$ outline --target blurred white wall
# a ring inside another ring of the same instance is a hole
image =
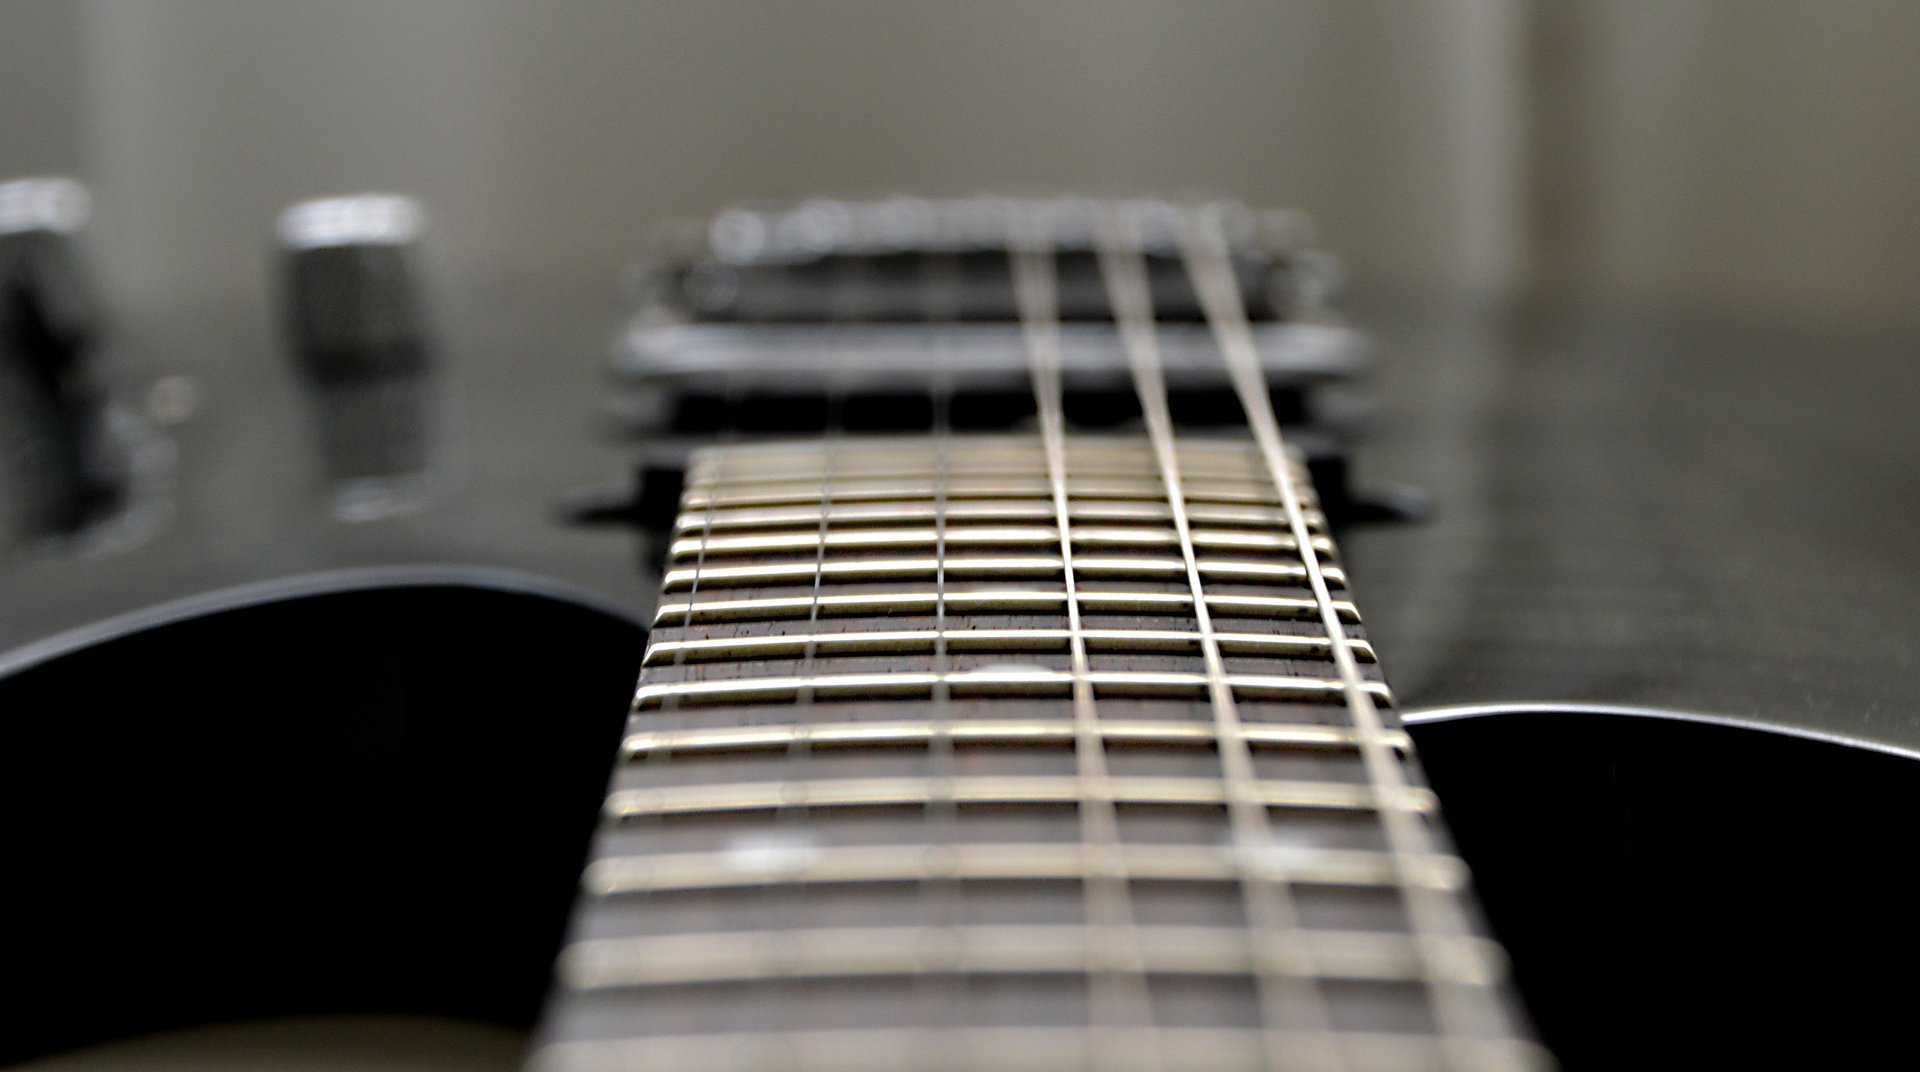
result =
[[[1205,0],[974,0],[968,3],[414,0],[0,0],[0,174],[74,170],[96,185],[111,288],[125,307],[236,296],[265,301],[264,238],[275,210],[298,197],[382,187],[423,195],[435,216],[440,257],[462,281],[605,287],[659,219],[701,214],[740,196],[1014,187],[1122,191],[1205,188],[1310,210],[1363,285],[1500,291],[1529,280],[1558,295],[1876,318],[1910,315],[1920,288],[1920,4],[1891,0],[1815,5],[1786,0]]]
[[[490,0],[275,2],[84,0],[77,16],[82,151],[74,164],[101,193],[101,230],[117,294],[135,304],[238,293],[266,296],[259,270],[265,225],[279,205],[303,196],[368,188],[409,190],[429,200],[445,259],[467,278],[542,278],[602,288],[662,217],[703,214],[738,196],[1024,187],[1124,191],[1212,188],[1260,203],[1308,207],[1365,278],[1503,285],[1520,258],[1515,2],[1193,3],[1122,0],[943,4],[824,2],[507,3]],[[11,16],[45,0],[0,0]]]
[[[1542,287],[1619,302],[1655,302],[1857,320],[1920,318],[1920,3],[1898,0],[1809,3],[1802,0],[1555,0],[1532,8],[1536,57],[1528,81],[1534,102],[1532,246]]]

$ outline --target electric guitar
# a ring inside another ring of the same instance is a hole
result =
[[[228,473],[269,505],[249,522],[187,517],[165,463],[132,461],[168,437],[134,416],[86,433],[121,460],[116,535],[78,524],[63,548],[10,566],[30,614],[10,618],[5,673],[20,889],[9,945],[28,994],[5,1053],[18,1057],[173,1024],[303,1012],[413,1012],[535,1027],[526,1060],[534,1068],[1522,1069],[1721,1062],[1859,1045],[1900,992],[1866,985],[1871,967],[1920,948],[1898,911],[1898,840],[1916,818],[1910,758],[1896,743],[1628,704],[1457,705],[1404,715],[1388,682],[1395,650],[1360,626],[1369,580],[1334,540],[1416,508],[1355,481],[1356,424],[1338,403],[1366,365],[1364,340],[1328,308],[1328,262],[1302,245],[1298,220],[1216,203],[889,199],[732,210],[637,274],[637,308],[617,347],[611,414],[637,458],[628,488],[565,500],[523,469],[547,370],[527,360],[478,391],[438,372],[413,300],[365,281],[406,278],[417,223],[402,202],[333,202],[284,220],[298,372],[314,427],[253,480]],[[512,419],[438,437],[446,399],[464,396]]]

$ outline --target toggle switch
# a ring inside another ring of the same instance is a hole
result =
[[[348,520],[367,520],[416,508],[430,485],[433,341],[428,321],[420,246],[426,223],[418,201],[399,195],[370,194],[305,201],[285,210],[278,224],[286,334],[294,361],[315,397],[321,450],[337,513]]]

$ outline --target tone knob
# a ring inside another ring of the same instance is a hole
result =
[[[39,178],[0,183],[0,429],[0,452],[5,455],[6,517],[0,524],[17,537],[73,533],[112,511],[123,498],[124,482],[109,461],[105,430],[105,393],[94,355],[97,330],[96,304],[79,239],[91,215],[91,198],[84,187],[69,178]]]
[[[425,218],[416,200],[397,195],[363,195],[306,201],[288,208],[279,219],[279,239],[285,255],[286,322],[295,355],[308,374],[321,381],[351,380],[417,372],[427,365],[430,343],[418,260]]]
[[[370,194],[306,201],[288,208],[279,219],[285,325],[294,360],[314,390],[322,453],[338,514],[350,520],[366,520],[418,507],[427,489],[431,442],[433,340],[428,318],[420,248],[426,220],[417,201],[400,195]]]

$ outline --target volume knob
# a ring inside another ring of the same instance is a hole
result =
[[[417,372],[427,364],[430,340],[419,276],[418,250],[425,216],[414,199],[393,195],[362,195],[300,202],[286,210],[279,220],[279,237],[285,256],[285,290],[287,327],[297,359],[308,374],[323,382]]]
[[[322,451],[339,513],[351,519],[366,519],[411,508],[425,491],[430,448],[432,336],[428,320],[420,258],[425,216],[416,200],[399,195],[369,194],[299,202],[279,218],[278,237],[282,255],[284,318],[292,356],[317,396]]]
[[[91,199],[85,188],[69,178],[43,178],[0,183],[0,452],[5,458],[5,498],[12,500],[0,525],[28,537],[75,532],[111,512],[124,496],[124,474],[115,472],[105,430],[105,393],[94,357],[97,328],[94,295],[78,240],[91,215]]]

